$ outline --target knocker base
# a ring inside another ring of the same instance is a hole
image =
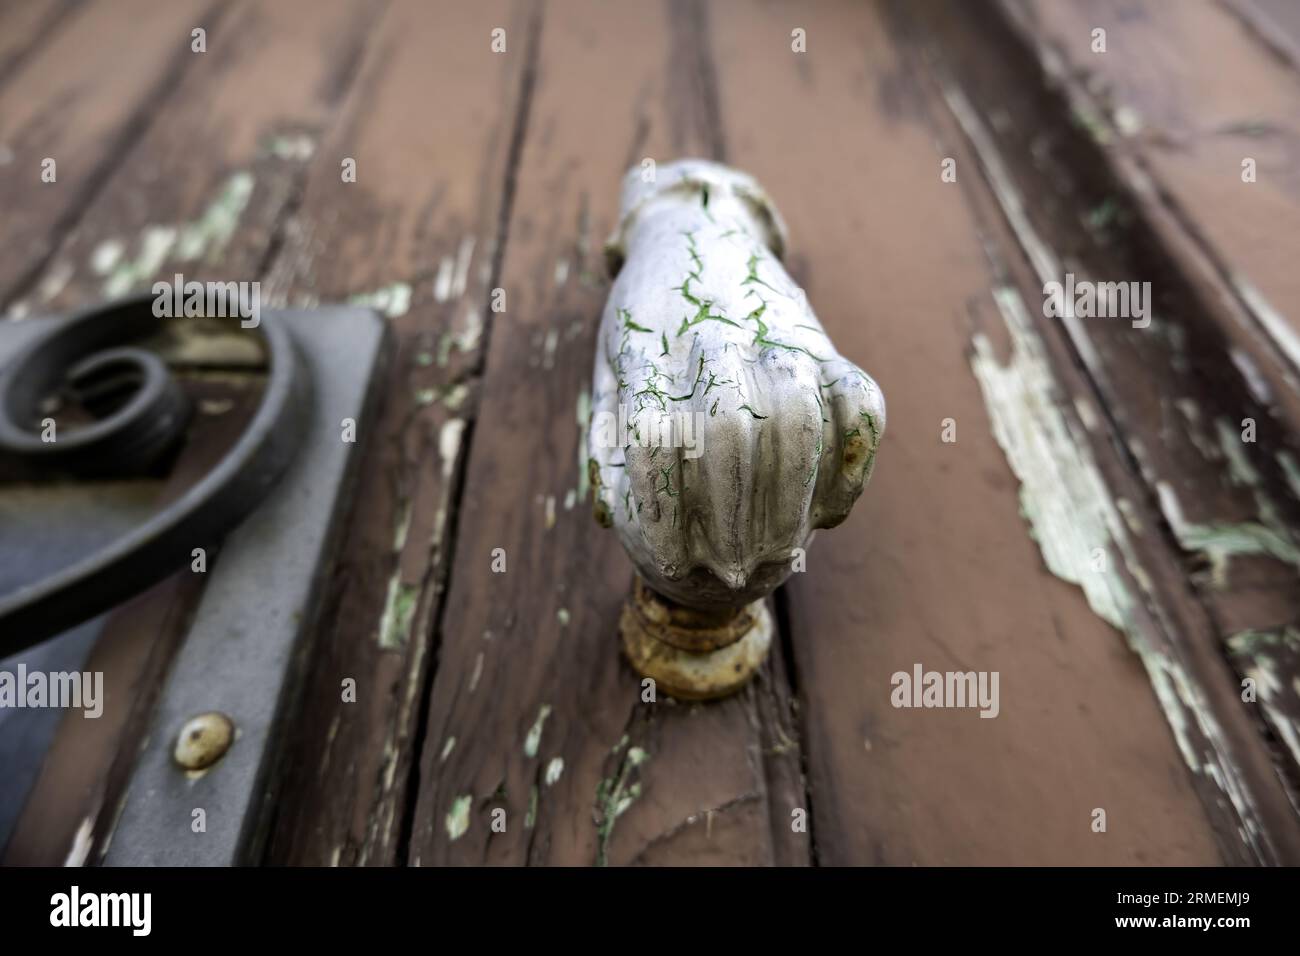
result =
[[[677,698],[693,700],[718,699],[739,691],[762,665],[770,649],[773,630],[772,617],[763,599],[741,609],[716,612],[701,611],[676,604],[653,591],[637,576],[620,617],[620,632],[624,650],[634,669],[644,677],[654,679],[657,690]]]

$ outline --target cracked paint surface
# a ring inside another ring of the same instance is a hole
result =
[[[1020,484],[1021,510],[1052,574],[1081,587],[1092,611],[1122,632],[1142,663],[1186,764],[1195,773],[1210,779],[1233,807],[1241,823],[1241,838],[1262,857],[1263,833],[1256,807],[1229,755],[1225,737],[1201,689],[1188,676],[1181,662],[1155,644],[1122,569],[1127,569],[1137,587],[1144,589],[1148,578],[1132,548],[1125,522],[1096,466],[1084,435],[1076,431],[1063,412],[1046,350],[1017,291],[999,287],[993,295],[1011,338],[1011,353],[1005,364],[999,361],[987,336],[976,334],[971,361],[997,441]],[[1093,560],[1097,547],[1105,550],[1108,559],[1098,565]]]
[[[716,163],[688,160],[658,167],[655,183],[643,183],[639,166],[625,177],[620,225],[607,248],[611,262],[621,264],[604,311],[595,360],[587,454],[598,519],[613,526],[647,584],[669,598],[697,607],[740,607],[764,596],[790,574],[790,552],[806,545],[815,530],[842,522],[869,478],[885,423],[884,398],[872,378],[837,352],[780,260],[785,227],[754,179]],[[644,432],[670,419],[694,423],[699,455],[685,455],[681,442],[656,440]]]

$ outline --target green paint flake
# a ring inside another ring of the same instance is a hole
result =
[[[198,220],[182,226],[176,248],[176,257],[182,261],[192,261],[219,256],[234,233],[254,190],[254,177],[246,171],[236,173],[229,178],[218,195],[209,205]]]
[[[379,647],[386,649],[392,649],[404,646],[408,640],[413,613],[418,599],[419,587],[401,582],[401,573],[399,568],[390,580],[384,611],[380,621],[379,634]]]
[[[1086,447],[1078,442],[1055,399],[1056,379],[1019,294],[1010,287],[994,289],[994,300],[1012,337],[1013,350],[1006,366],[999,362],[993,343],[982,333],[975,335],[971,364],[990,415],[994,436],[1020,482],[1020,505],[1050,572],[1081,587],[1093,611],[1116,628],[1125,628],[1133,601],[1118,573],[1098,573],[1091,568],[1094,549],[1110,547],[1119,520],[1108,491]]]
[[[406,314],[409,310],[412,294],[411,286],[403,282],[396,282],[375,290],[354,295],[348,299],[349,303],[373,308],[390,318],[396,318]]]
[[[1279,649],[1288,649],[1300,651],[1300,629],[1289,627],[1280,631],[1274,630],[1248,630],[1235,633],[1228,638],[1227,643],[1229,650],[1233,653],[1253,656]]]
[[[446,815],[445,824],[450,840],[454,842],[467,832],[469,825],[469,813],[472,802],[472,796],[467,794],[456,797],[451,808]]]
[[[110,239],[102,242],[96,247],[90,258],[90,266],[94,274],[102,277],[108,275],[120,261],[125,250],[123,243],[116,239]]]
[[[539,804],[539,789],[535,783],[530,788],[529,805],[526,814],[524,824],[526,829],[532,829],[536,821]]]
[[[544,783],[548,786],[552,786],[560,780],[564,769],[564,762],[563,758],[558,756],[551,759],[547,765],[544,774]]]
[[[1280,630],[1249,630],[1233,634],[1227,641],[1228,650],[1236,657],[1239,670],[1255,681],[1257,699],[1262,706],[1267,722],[1295,760],[1300,760],[1300,721],[1295,716],[1295,702],[1300,696],[1300,680],[1294,677],[1294,659],[1300,652],[1300,628],[1288,626]]]
[[[634,771],[649,759],[648,752],[635,746],[629,749],[619,764],[614,777],[600,779],[596,791],[597,853],[596,866],[608,866],[608,847],[616,821],[643,794],[640,781],[631,782],[630,778]],[[625,735],[610,753],[617,754],[629,740]]]
[[[111,271],[102,287],[105,297],[115,298],[147,283],[156,275],[171,252],[177,240],[178,230],[170,226],[148,226],[141,233],[138,253],[134,259],[120,261]]]
[[[442,394],[442,400],[444,405],[448,408],[454,410],[459,409],[468,396],[469,392],[468,386],[463,383],[458,383],[446,389]]]
[[[278,159],[303,162],[309,160],[315,153],[315,142],[312,137],[306,134],[299,133],[292,135],[274,135],[266,138],[263,143],[263,152]]]
[[[1284,451],[1278,453],[1277,460],[1282,469],[1285,478],[1291,492],[1296,498],[1300,498],[1300,467],[1289,453]]]
[[[1277,529],[1255,522],[1201,524],[1186,520],[1176,495],[1171,486],[1164,482],[1158,482],[1156,488],[1161,509],[1181,547],[1188,551],[1202,552],[1210,563],[1212,584],[1216,587],[1226,587],[1229,561],[1232,557],[1242,555],[1267,555],[1300,569],[1300,551],[1289,537]]]
[[[541,740],[545,723],[552,711],[551,705],[543,704],[540,708],[536,719],[526,735],[523,750],[525,756],[531,759],[537,755]]]

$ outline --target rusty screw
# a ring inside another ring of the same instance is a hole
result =
[[[193,716],[182,726],[177,738],[173,756],[179,766],[190,772],[205,770],[217,762],[228,750],[234,738],[234,725],[230,718],[220,712],[207,712]]]

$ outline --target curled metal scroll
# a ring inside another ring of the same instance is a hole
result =
[[[128,474],[157,459],[174,445],[188,421],[189,401],[157,355],[128,343],[157,332],[163,321],[153,315],[153,296],[139,296],[92,308],[57,321],[0,368],[0,459],[24,472],[96,476]],[[249,424],[221,461],[173,502],[97,552],[45,578],[0,597],[0,658],[22,650],[103,612],[189,563],[193,548],[211,546],[255,509],[291,461],[302,439],[310,393],[310,378],[289,332],[274,313],[263,313],[258,327],[270,368],[261,401]],[[43,442],[35,427],[44,397],[61,389],[104,417],[53,442]]]

